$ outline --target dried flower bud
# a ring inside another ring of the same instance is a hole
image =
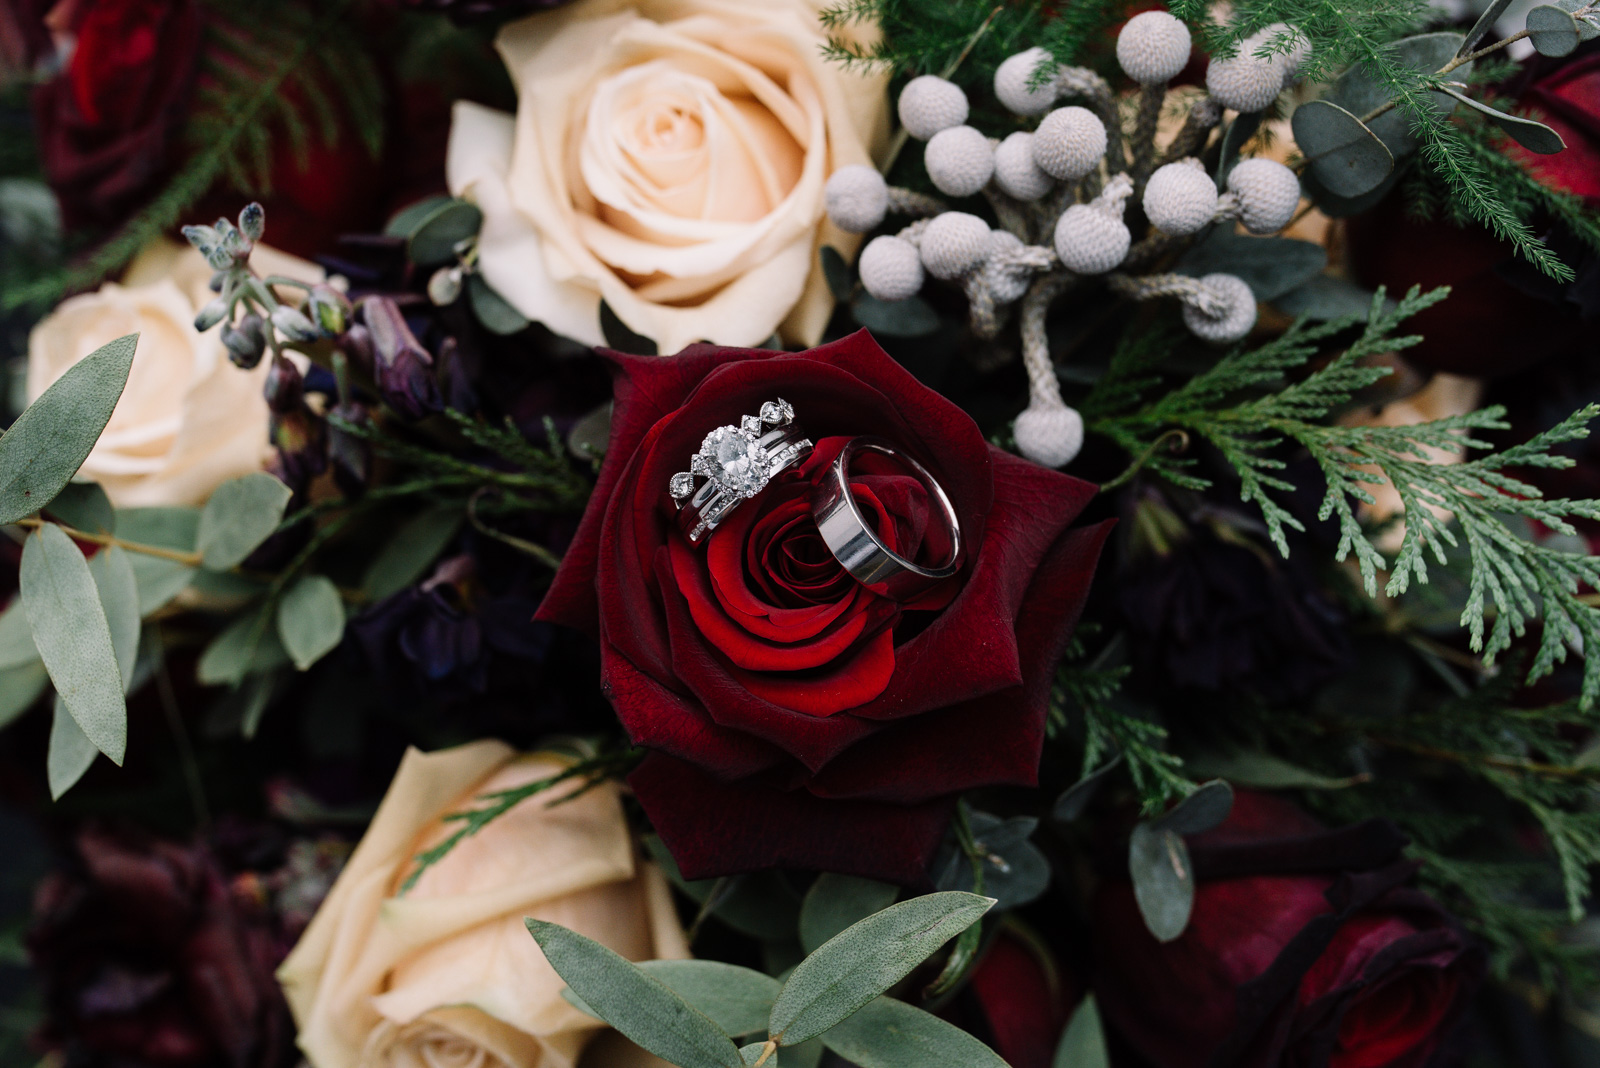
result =
[[[881,174],[876,168],[863,164],[855,164],[839,168],[831,175],[825,187],[825,204],[828,217],[838,228],[851,233],[866,233],[878,226],[886,215],[888,200],[888,188]]]
[[[1158,85],[1168,82],[1179,73],[1188,62],[1191,46],[1191,34],[1184,23],[1166,11],[1146,11],[1132,17],[1124,26],[1117,37],[1116,53],[1119,64],[1131,79],[1143,85]]]
[[[320,335],[318,329],[307,316],[295,308],[281,304],[270,312],[272,324],[289,341],[302,343],[316,340]]]
[[[981,217],[961,212],[945,212],[933,218],[921,236],[920,252],[923,265],[934,277],[946,280],[955,279],[980,266],[989,254],[990,227]]]
[[[876,299],[889,302],[907,299],[917,293],[922,287],[925,276],[918,249],[909,242],[897,236],[881,235],[870,241],[859,256],[858,269],[863,287]]]
[[[264,209],[259,202],[251,202],[241,210],[238,219],[238,229],[252,242],[259,241],[264,234]]]
[[[1195,234],[1211,222],[1217,208],[1218,194],[1214,180],[1207,174],[1199,160],[1192,157],[1161,166],[1148,179],[1143,198],[1143,206],[1148,219],[1161,233],[1176,236]]]
[[[236,324],[223,323],[221,337],[231,361],[237,366],[246,370],[253,369],[259,362],[266,348],[265,323],[258,314],[252,312],[247,314]]]
[[[463,287],[464,275],[461,267],[457,264],[438,268],[432,275],[427,285],[427,292],[430,300],[437,306],[443,307],[452,304],[460,297]]]
[[[269,406],[274,412],[287,413],[300,407],[303,403],[304,389],[303,377],[298,367],[286,357],[280,354],[275,356],[271,363],[264,385],[264,394]]]
[[[195,329],[202,333],[209,330],[223,320],[228,314],[228,303],[220,297],[207,303],[196,316],[194,322]]]
[[[902,124],[910,136],[925,141],[942,130],[963,124],[967,119],[969,107],[965,93],[951,81],[931,75],[922,75],[909,81],[900,94],[897,110]]]
[[[352,313],[352,306],[344,294],[327,283],[320,283],[312,288],[306,307],[307,314],[324,335],[337,335],[344,332]]]
[[[1035,73],[1041,62],[1047,62],[1054,66],[1054,60],[1044,48],[1035,47],[1009,57],[1000,64],[994,76],[994,88],[996,96],[1007,109],[1018,115],[1027,116],[1042,114],[1053,105],[1058,95],[1058,82],[1054,77],[1048,78],[1036,88],[1031,87]]]
[[[386,403],[404,418],[418,419],[442,409],[442,400],[433,371],[433,360],[412,332],[394,301],[386,297],[372,297],[364,303],[364,316],[371,335],[374,362],[373,375]]]
[[[994,151],[985,135],[971,126],[959,125],[941,130],[928,140],[924,154],[924,165],[929,178],[940,191],[951,197],[971,196],[983,189],[993,175],[995,166]]]

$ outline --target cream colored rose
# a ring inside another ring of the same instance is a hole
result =
[[[113,339],[136,331],[140,336],[128,382],[105,430],[79,471],[83,477],[99,482],[118,508],[199,504],[221,483],[261,468],[268,456],[268,409],[262,392],[268,361],[248,373],[230,364],[217,329],[201,335],[192,324],[197,311],[216,296],[207,288],[212,272],[198,252],[163,240],[144,250],[119,282],[65,301],[35,327],[30,337],[26,386],[30,403],[76,362]],[[258,244],[251,265],[261,274],[280,274],[308,281],[322,281],[323,271],[312,264]]]
[[[300,1029],[299,1044],[313,1068],[568,1068],[602,1025],[561,998],[563,984],[523,925],[529,916],[565,925],[635,960],[689,955],[664,879],[655,866],[637,860],[614,783],[597,787],[562,805],[547,805],[578,788],[577,782],[524,802],[455,847],[403,896],[396,894],[416,855],[453,831],[440,817],[472,805],[474,798],[550,776],[566,766],[563,758],[546,753],[520,756],[498,741],[482,741],[430,754],[409,750],[365,836],[302,938],[278,973]]]
[[[818,249],[823,242],[853,253],[857,240],[828,224],[823,210],[825,181],[837,167],[868,162],[887,132],[888,108],[884,77],[851,74],[822,56],[821,0],[580,0],[558,11],[531,16],[504,27],[496,41],[520,96],[515,118],[464,101],[456,105],[447,163],[450,190],[477,203],[484,215],[478,253],[485,280],[525,315],[586,344],[603,344],[598,312],[602,297],[624,323],[669,354],[696,340],[743,346],[760,345],[778,330],[788,342],[814,344],[825,326],[833,303],[819,267]]]

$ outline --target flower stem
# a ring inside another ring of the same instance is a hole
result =
[[[177,550],[128,541],[111,535],[90,533],[59,523],[53,523],[72,539],[106,547],[117,547],[128,551],[169,560],[191,566],[200,566],[202,559],[200,552]],[[35,516],[16,521],[15,526],[35,530],[50,521]]]

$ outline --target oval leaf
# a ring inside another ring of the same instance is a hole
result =
[[[267,671],[285,664],[289,659],[269,621],[262,619],[261,612],[248,612],[235,619],[207,645],[196,666],[196,678],[204,685],[238,685],[247,674]]]
[[[59,696],[54,703],[52,724],[47,753],[47,775],[52,800],[57,800],[79,780],[92,764],[99,751],[82,731]]]
[[[505,336],[517,333],[530,326],[530,320],[510,304],[478,274],[472,274],[466,282],[471,307],[478,321],[488,330],[496,335]]]
[[[0,615],[0,671],[16,668],[39,662],[26,612],[19,596]]]
[[[87,533],[110,535],[114,533],[116,520],[114,509],[103,488],[96,482],[69,482],[49,505],[48,512],[52,518],[65,525]]]
[[[1394,168],[1394,157],[1378,136],[1349,111],[1326,100],[1315,100],[1302,105],[1292,114],[1291,123],[1297,144],[1307,156],[1311,170],[1324,187],[1337,196],[1355,197],[1370,191],[1383,182]]]
[[[848,875],[822,874],[813,884],[802,903],[799,919],[799,938],[805,952],[810,953],[853,924],[890,906],[898,895],[898,886],[873,880]]]
[[[1109,1068],[1110,1061],[1103,1030],[1094,996],[1090,993],[1083,1000],[1073,1014],[1059,1044],[1051,1068]]]
[[[401,525],[368,566],[362,581],[362,589],[369,601],[382,600],[412,585],[422,577],[455,535],[465,516],[464,506],[459,502],[444,502],[422,511]]]
[[[1152,823],[1140,823],[1134,829],[1130,840],[1129,869],[1137,904],[1148,928],[1158,941],[1169,942],[1180,936],[1187,925],[1193,907],[1194,887],[1188,851],[1180,835]]]
[[[915,337],[928,335],[940,329],[940,320],[933,308],[918,296],[891,302],[881,300],[863,292],[851,303],[851,310],[857,322],[874,333],[892,337]]]
[[[121,673],[112,642],[112,636],[89,565],[74,542],[54,524],[44,524],[25,540],[19,577],[22,596],[34,642],[58,693],[88,740],[120,766],[126,747],[126,714]]]
[[[1114,758],[1092,773],[1082,778],[1059,797],[1052,810],[1052,818],[1061,822],[1071,822],[1079,818],[1102,786],[1121,764],[1124,758],[1119,752]]]
[[[345,624],[344,606],[337,587],[326,576],[310,575],[300,579],[287,591],[279,602],[276,619],[278,635],[285,651],[298,669],[304,671],[338,645],[343,636]]]
[[[1546,4],[1534,7],[1528,12],[1526,23],[1529,40],[1541,55],[1556,57],[1566,56],[1573,52],[1580,42],[1580,30],[1576,19],[1568,12],[1554,5]]]
[[[1228,783],[1220,779],[1214,779],[1201,785],[1190,795],[1154,822],[1162,828],[1183,835],[1200,833],[1220,825],[1230,814],[1233,803],[1233,789]]]
[[[1565,144],[1558,132],[1544,124],[1528,118],[1512,115],[1498,110],[1446,85],[1443,91],[1463,103],[1485,115],[1509,136],[1524,148],[1539,154],[1555,154],[1566,148]]]
[[[926,895],[894,905],[855,924],[823,945],[795,967],[772,1009],[768,1032],[784,1046],[792,1046],[825,1032],[886,991],[955,936],[980,919],[993,905],[992,899],[962,892],[945,892]]]
[[[292,493],[285,484],[265,472],[255,472],[222,484],[207,502],[200,516],[197,543],[205,567],[212,570],[227,570],[238,565],[276,530]]]
[[[138,590],[128,553],[115,545],[100,550],[89,562],[89,569],[95,583],[110,634],[124,692],[130,687],[138,654],[141,631]]]
[[[647,974],[663,983],[729,1035],[738,1036],[764,1031],[773,1004],[782,986],[777,979],[751,969],[712,960],[652,960],[637,965]]]
[[[0,728],[7,726],[34,705],[49,686],[48,673],[42,664],[36,660],[29,663],[0,670]]]
[[[186,552],[194,552],[197,541],[200,509],[187,507],[125,509],[117,513],[118,536],[129,542]],[[198,572],[197,568],[184,563],[143,553],[131,553],[130,561],[139,591],[141,616],[147,616],[168,603],[188,586]]]
[[[1006,1062],[986,1045],[968,1032],[929,1013],[892,998],[879,997],[823,1035],[823,1044],[859,1068],[1006,1068]]]
[[[738,1068],[743,1064],[738,1048],[722,1029],[660,981],[608,948],[559,925],[530,918],[524,922],[554,969],[589,1008],[639,1046],[682,1068]]]
[[[409,236],[408,254],[412,261],[421,266],[434,266],[452,262],[456,259],[455,247],[462,241],[478,234],[482,224],[482,213],[475,205],[461,200],[450,200],[440,205],[419,222]]]
[[[12,523],[45,507],[60,493],[84,462],[106,425],[126,383],[139,335],[132,333],[108,343],[70,367],[22,413],[0,439],[0,525]]]

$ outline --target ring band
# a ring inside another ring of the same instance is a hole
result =
[[[758,416],[745,415],[738,426],[717,427],[706,435],[688,470],[671,476],[668,489],[678,506],[678,523],[690,545],[697,546],[739,505],[760,493],[774,477],[803,460],[812,450],[813,444],[795,420],[793,408],[781,398],[763,403]],[[707,480],[696,487],[696,476],[702,476]]]
[[[862,436],[851,439],[838,454],[823,480],[814,488],[811,501],[813,515],[822,539],[836,559],[854,579],[875,593],[897,601],[907,600],[956,573],[960,565],[961,543],[959,520],[946,492],[926,468],[893,444],[878,437]],[[877,452],[899,462],[922,483],[948,527],[953,546],[948,559],[937,567],[923,567],[890,550],[867,521],[850,492],[849,475],[852,458],[861,451]]]

